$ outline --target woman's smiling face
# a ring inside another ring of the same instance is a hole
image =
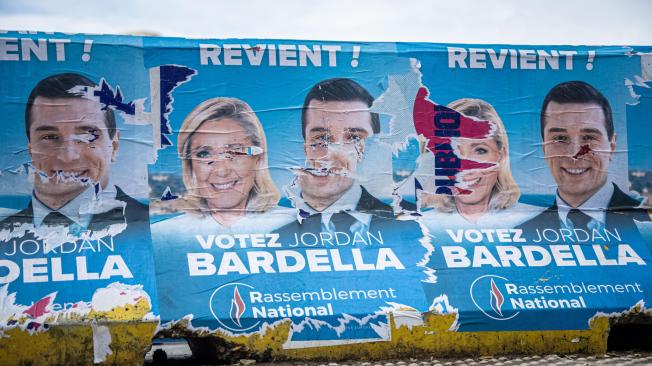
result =
[[[502,158],[502,152],[494,138],[480,140],[460,139],[458,143],[458,148],[463,158],[484,162],[497,163],[494,167],[487,169],[472,171],[463,175],[462,180],[465,184],[467,189],[473,192],[469,194],[456,196],[455,199],[456,204],[460,203],[468,205],[482,204],[490,201],[492,191],[498,180],[498,170],[500,162]]]
[[[190,155],[196,190],[207,203],[210,210],[245,210],[249,195],[254,186],[258,157],[244,154],[242,152],[253,145],[252,141],[244,127],[234,120],[229,118],[207,121],[192,135],[190,145]]]

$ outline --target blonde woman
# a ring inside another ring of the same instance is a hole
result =
[[[160,224],[180,230],[186,227],[192,227],[194,232],[245,232],[268,232],[293,220],[293,216],[288,211],[277,206],[280,195],[272,180],[268,169],[267,144],[264,131],[255,113],[246,103],[238,99],[219,97],[204,101],[192,110],[185,119],[179,131],[177,147],[182,166],[183,181],[186,188],[186,193],[180,202],[174,203],[187,214],[166,220]]]
[[[464,175],[462,181],[472,193],[458,196],[423,194],[420,200],[422,209],[426,207],[434,208],[423,213],[422,221],[431,228],[456,227],[510,228],[538,214],[542,209],[538,207],[519,203],[520,190],[511,173],[509,158],[509,148],[507,136],[504,126],[495,109],[488,103],[479,99],[463,98],[450,103],[448,107],[468,117],[491,121],[495,124],[495,130],[491,137],[484,139],[458,139],[457,144],[459,152],[464,158],[478,161],[496,163],[495,167],[471,172]]]

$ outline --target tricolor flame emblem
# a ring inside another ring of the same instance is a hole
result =
[[[235,286],[233,296],[231,303],[230,314],[230,318],[238,327],[242,327],[240,320],[246,309],[246,306],[241,296],[237,286]]]
[[[492,308],[497,315],[501,317],[503,316],[501,308],[504,302],[504,296],[500,291],[495,283],[493,277],[491,280],[491,286],[490,297],[491,299],[490,304]]]

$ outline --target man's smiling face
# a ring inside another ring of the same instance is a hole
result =
[[[544,155],[553,177],[557,183],[560,196],[569,203],[576,207],[585,201],[598,191],[605,183],[607,179],[610,161],[616,149],[616,138],[615,133],[610,139],[605,126],[605,116],[601,107],[595,103],[563,103],[549,102],[545,112],[544,139]]]
[[[99,182],[104,189],[108,183],[111,164],[115,157],[119,146],[117,130],[114,137],[110,138],[105,120],[105,115],[99,102],[80,98],[51,98],[37,97],[31,108],[30,134],[29,150],[33,165],[38,171],[35,178],[34,187],[37,197],[41,198],[45,196],[56,197],[64,201],[69,201],[81,193],[92,183]]]
[[[307,121],[305,132],[306,138],[304,147],[307,165],[306,173],[301,176],[301,186],[305,198],[316,198],[333,203],[347,191],[353,184],[352,174],[356,172],[358,164],[363,159],[365,144],[365,139],[373,134],[371,123],[371,114],[366,103],[358,101],[332,101],[324,102],[313,99],[309,104],[306,117]]]

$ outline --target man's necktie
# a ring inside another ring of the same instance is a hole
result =
[[[69,226],[73,224],[73,222],[71,219],[57,211],[52,211],[45,217],[43,221],[43,225],[52,226]]]
[[[347,233],[351,232],[351,227],[357,220],[349,214],[345,212],[339,212],[332,215],[331,218],[331,222],[337,232],[343,232]]]
[[[569,211],[567,218],[571,220],[575,229],[581,229],[589,231],[588,225],[592,218],[580,210],[575,208],[574,208]]]
[[[317,213],[309,216],[301,221],[300,225],[300,229],[299,229],[301,233],[311,232],[317,235],[321,231],[321,217],[322,217],[321,213]],[[294,235],[294,232],[293,232],[288,235]]]

